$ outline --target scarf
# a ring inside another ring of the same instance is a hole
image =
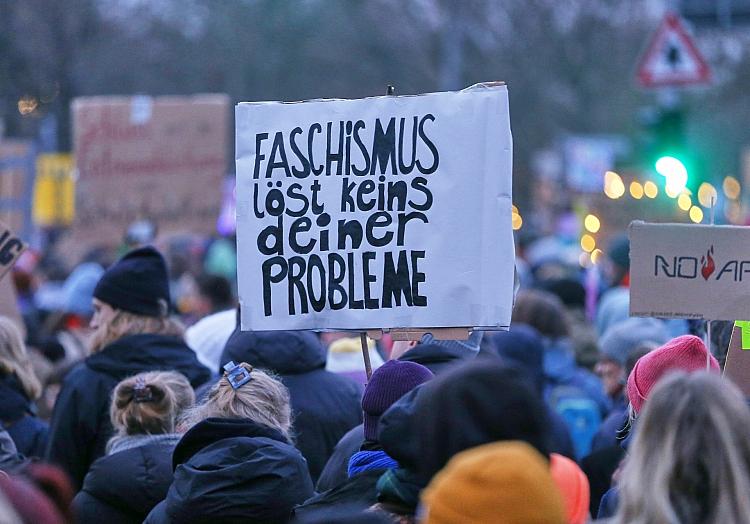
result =
[[[399,468],[397,469],[388,469],[379,479],[376,486],[379,502],[398,506],[407,510],[415,511],[418,505],[420,492],[425,487],[426,483],[421,483],[416,476],[407,470]]]
[[[398,463],[383,451],[379,451],[360,451],[354,454],[350,459],[348,465],[348,477],[350,478],[365,471],[374,470],[388,470],[398,468]]]
[[[141,435],[130,435],[116,436],[111,438],[107,445],[107,454],[110,455],[122,451],[147,445],[156,444],[168,445],[174,447],[181,440],[182,434],[161,434],[155,435],[143,434]]]

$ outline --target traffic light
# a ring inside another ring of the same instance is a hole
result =
[[[652,148],[653,168],[659,174],[665,177],[667,193],[671,196],[676,196],[693,182],[692,162],[690,160],[690,153],[685,143],[684,122],[684,111],[680,108],[673,108],[660,111],[652,127],[653,135]]]

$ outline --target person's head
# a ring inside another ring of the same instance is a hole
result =
[[[621,233],[612,238],[608,244],[606,262],[604,266],[604,273],[611,286],[618,286],[624,284],[629,273],[630,263],[630,249],[629,240],[627,234]]]
[[[427,480],[443,467],[453,455],[468,448],[500,440],[521,440],[529,443],[546,457],[549,453],[550,433],[546,406],[533,384],[519,368],[483,358],[458,367],[424,384],[415,402],[413,417],[417,441],[421,452],[417,466],[420,476]]]
[[[607,394],[614,397],[621,393],[626,383],[627,377],[626,373],[627,361],[632,351],[643,344],[652,343],[659,345],[669,340],[669,334],[663,322],[657,319],[632,317],[609,327],[599,341],[599,358],[594,370],[601,379]]]
[[[0,374],[15,375],[29,400],[37,400],[41,394],[41,385],[34,371],[30,360],[20,331],[16,324],[8,317],[0,316]]]
[[[417,386],[433,378],[433,373],[427,368],[417,363],[394,360],[390,360],[374,371],[364,391],[362,399],[362,406],[364,414],[364,435],[366,440],[377,441],[377,433],[380,416],[397,400]]]
[[[550,473],[562,496],[567,517],[567,524],[585,524],[589,518],[590,487],[587,476],[578,465],[571,459],[553,452],[550,457]]]
[[[518,293],[512,314],[512,323],[519,323],[526,324],[534,328],[542,335],[551,339],[563,338],[569,336],[569,327],[566,313],[562,301],[556,296],[548,292],[536,290],[526,290]]]
[[[276,430],[291,441],[291,428],[292,424],[289,392],[281,381],[267,373],[243,362],[237,365],[249,374],[250,380],[236,388],[232,384],[227,373],[211,388],[204,402],[187,411],[180,427],[186,430],[201,421],[210,418],[245,419]]]
[[[148,434],[152,435],[174,433],[176,429],[177,421],[182,412],[193,404],[195,400],[194,392],[188,380],[182,374],[172,371],[158,371],[141,373],[123,380],[115,387],[110,408],[110,418],[117,436]]]
[[[750,489],[750,440],[746,437],[750,422],[750,412],[742,395],[733,384],[713,374],[699,372],[694,374],[678,373],[666,377],[654,388],[641,416],[620,481],[620,502],[615,522],[633,524],[659,522],[679,522],[685,524],[738,524],[750,521],[750,499],[746,496]]]
[[[420,521],[425,524],[449,524],[461,522],[477,524],[493,524],[499,522],[510,524],[562,524],[566,523],[563,501],[552,478],[547,459],[526,442],[512,441],[486,444],[457,454],[432,480],[421,496],[423,517]]]
[[[196,314],[203,316],[220,311],[233,308],[234,306],[234,299],[230,283],[225,277],[211,274],[204,274],[196,277],[196,282],[198,290],[198,301]]]
[[[717,360],[712,356],[707,355],[707,348],[701,339],[692,335],[685,335],[673,339],[642,357],[638,360],[629,375],[627,383],[627,396],[634,413],[639,414],[652,389],[663,376],[672,371],[696,372],[706,369],[707,356],[711,371],[719,373],[719,366]]]
[[[182,336],[183,332],[182,327],[169,316],[170,293],[166,265],[162,256],[157,250],[151,247],[145,247],[131,251],[103,273],[93,292],[93,305],[94,313],[89,326],[95,331],[92,340],[92,349],[95,353],[108,344],[124,336],[129,335],[149,333]]]
[[[544,343],[538,332],[533,328],[524,324],[513,324],[509,331],[491,333],[485,337],[487,352],[498,355],[504,362],[516,365],[528,374],[539,392],[542,392],[544,384],[544,370],[543,366],[544,352]]]

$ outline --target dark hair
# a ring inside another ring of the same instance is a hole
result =
[[[457,367],[423,385],[415,401],[414,412],[415,430],[420,451],[416,466],[421,477],[426,481],[445,466],[452,456],[464,450],[480,445],[503,440],[520,440],[528,443],[543,455],[548,456],[551,438],[546,408],[544,402],[532,383],[519,367],[485,359]]]
[[[513,309],[512,322],[526,324],[536,329],[541,335],[554,339],[569,336],[569,328],[567,314],[561,301],[558,297],[548,292],[537,290],[526,290],[518,293]]]
[[[204,274],[197,277],[196,281],[198,286],[199,293],[210,301],[213,310],[216,311],[232,308],[234,304],[234,297],[232,291],[230,282],[225,277],[211,274]]]

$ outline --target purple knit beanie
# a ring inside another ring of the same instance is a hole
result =
[[[377,441],[377,432],[379,418],[390,406],[415,387],[434,377],[433,373],[426,367],[413,362],[394,360],[390,360],[373,372],[372,376],[365,389],[362,401],[362,408],[364,412],[364,435],[366,440]]]

